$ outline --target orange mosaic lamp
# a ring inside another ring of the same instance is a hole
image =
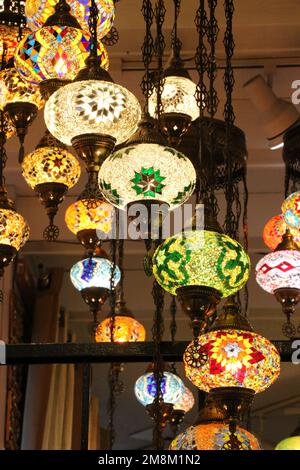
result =
[[[238,426],[234,434],[230,432],[228,425],[218,422],[215,423],[207,423],[189,427],[187,430],[177,436],[171,443],[169,449],[177,451],[184,450],[232,450],[232,439],[234,439],[235,450],[262,450],[259,442],[255,436],[242,427]]]
[[[277,247],[283,240],[283,235],[285,234],[287,227],[283,214],[281,214],[273,217],[267,222],[264,228],[263,233],[263,239],[266,246],[273,251],[277,248]],[[295,229],[289,228],[295,242],[300,245],[300,231],[294,228]]]
[[[2,24],[0,26],[0,57],[2,57],[5,51],[5,61],[7,62],[14,57],[15,52],[18,45],[19,30],[19,26],[13,26],[11,25],[9,26]],[[23,34],[27,34],[30,32],[28,28],[23,29]]]
[[[95,337],[96,342],[114,342],[118,343],[129,342],[141,342],[145,341],[146,335],[144,326],[132,317],[128,316],[120,316],[116,315],[114,319],[110,316],[108,317],[99,324],[96,330]]]

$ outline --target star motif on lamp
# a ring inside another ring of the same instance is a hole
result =
[[[165,185],[161,183],[166,178],[160,174],[160,170],[154,170],[154,167],[146,168],[142,167],[141,172],[135,172],[135,177],[131,181],[134,185],[132,188],[136,191],[137,195],[143,194],[145,196],[155,197],[157,194],[161,194],[163,189]]]
[[[244,382],[245,376],[250,365],[257,363],[265,359],[264,355],[252,345],[253,339],[252,335],[245,332],[240,332],[238,336],[221,331],[217,333],[216,338],[206,343],[200,347],[200,354],[206,353],[208,357],[210,370],[210,374],[217,375],[226,371],[232,373],[241,384]]]

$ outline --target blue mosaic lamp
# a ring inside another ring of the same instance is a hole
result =
[[[84,259],[74,264],[71,270],[70,275],[71,281],[74,286],[81,294],[84,300],[90,307],[92,313],[97,312],[106,300],[110,291],[115,289],[121,278],[120,269],[110,261],[107,258],[105,253],[102,249],[99,254],[96,256]]]
[[[170,372],[164,371],[161,386],[164,404],[174,405],[181,400],[182,397],[185,392],[185,387],[183,381],[176,375]],[[136,381],[134,390],[136,397],[141,404],[146,407],[153,404],[156,394],[157,386],[155,376],[153,371],[144,374],[140,377]]]

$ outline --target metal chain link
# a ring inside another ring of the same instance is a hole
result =
[[[158,130],[160,127],[160,119],[163,112],[162,96],[164,84],[165,80],[164,79],[163,58],[165,47],[166,46],[163,32],[163,26],[165,18],[166,10],[164,0],[157,0],[155,5],[155,9],[156,31],[157,31],[154,48],[155,53],[157,57],[157,71],[156,75],[157,79],[157,86],[156,90],[157,94],[157,101],[156,110],[157,122]]]
[[[90,53],[95,57],[97,57],[98,41],[97,30],[99,18],[99,10],[95,0],[91,0],[91,4],[89,10],[89,14],[88,23],[90,35]]]
[[[150,72],[150,67],[154,52],[154,42],[152,34],[151,29],[153,22],[154,17],[154,13],[151,0],[143,0],[142,11],[146,27],[146,31],[144,41],[142,47],[142,53],[145,72],[142,79],[141,84],[141,89],[145,99],[144,108],[144,112],[148,114],[148,109],[149,99],[153,92],[154,86],[153,80],[151,79]]]
[[[176,58],[179,54],[182,46],[182,42],[181,41],[178,37],[178,18],[180,13],[181,1],[182,0],[173,0],[174,6],[174,23],[171,34],[171,40],[173,52],[173,53]]]

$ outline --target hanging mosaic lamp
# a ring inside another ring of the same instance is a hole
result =
[[[166,424],[171,415],[174,406],[182,397],[185,391],[185,387],[183,382],[178,375],[176,375],[168,371],[163,364],[162,370],[161,389],[163,401],[160,405],[162,408],[162,427],[165,427]],[[135,384],[134,390],[136,398],[142,405],[146,407],[147,411],[152,418],[155,414],[155,399],[157,388],[157,384],[154,372],[153,363],[148,368],[146,373],[138,378]]]
[[[165,240],[157,249],[153,257],[153,273],[158,283],[168,292],[177,296],[186,314],[190,316],[193,324],[194,333],[198,334],[206,325],[215,312],[216,306],[221,299],[233,295],[244,286],[248,279],[250,270],[250,259],[240,244],[226,235],[212,230],[213,224],[210,230],[192,230],[177,234]],[[205,217],[207,228],[210,228],[210,223]]]
[[[15,65],[21,77],[33,85],[37,85],[46,80],[57,79],[61,81],[74,79],[79,71],[85,66],[85,59],[89,56],[90,42],[90,37],[88,33],[82,30],[80,25],[76,18],[70,14],[70,7],[65,0],[59,0],[55,7],[55,13],[47,19],[43,27],[23,38],[18,47],[15,56]],[[108,67],[108,58],[107,53],[103,45],[99,42],[98,52],[103,68]]]
[[[255,436],[245,429],[239,426],[237,428],[233,436],[227,424],[219,422],[215,423],[208,423],[190,427],[176,437],[171,443],[169,449],[174,451],[191,450],[196,451],[203,450],[212,450],[217,451],[221,450],[261,450],[259,442]],[[232,439],[234,436],[234,449],[232,445]]]
[[[285,221],[288,226],[289,227],[293,229],[300,229],[300,191],[297,191],[286,198],[282,205],[282,211],[284,218]]]
[[[59,204],[61,204],[68,190],[74,186],[79,179],[81,171],[80,166],[77,160],[61,143],[51,136],[48,130],[45,135],[37,146],[35,151],[27,155],[22,164],[22,173],[26,181],[31,188],[35,190],[46,209],[49,220],[49,225],[44,231],[44,238],[49,241],[53,241],[57,239],[59,234],[59,229],[54,223],[54,219],[57,213]]]
[[[22,161],[24,156],[24,141],[29,127],[37,116],[37,111],[43,107],[44,103],[43,99],[38,88],[35,87],[24,81],[13,66],[0,71],[0,108],[4,110],[9,115],[10,119],[16,130],[21,145],[20,147],[19,160]]]
[[[280,214],[271,218],[267,223],[264,228],[263,233],[263,238],[264,242],[269,249],[275,250],[279,244],[283,241],[283,235],[285,234],[287,227],[284,218],[282,214]],[[298,244],[296,245],[300,244],[300,231],[297,229],[289,229],[292,235],[294,240]]]
[[[25,244],[29,237],[29,228],[25,220],[22,215],[15,211],[13,203],[8,197],[5,188],[0,188],[0,276],[2,276],[4,268],[10,264],[18,252]]]
[[[102,238],[98,235],[101,234],[108,235],[112,228],[115,213],[113,207],[102,198],[98,197],[94,199],[87,199],[81,198],[69,206],[65,215],[65,221],[69,230],[76,235],[81,244],[89,251],[93,252],[96,247],[100,245]]]
[[[120,280],[121,275],[118,266],[114,266],[112,262],[107,259],[107,256],[104,250],[98,250],[97,255],[92,257],[87,258],[74,264],[70,272],[71,281],[74,286],[81,294],[83,299],[89,306],[92,313],[98,312],[101,307],[108,297],[110,291],[116,287]]]
[[[126,303],[123,301],[117,301],[115,308],[115,316],[113,317],[110,315],[101,322],[96,328],[95,337],[96,342],[114,342],[118,343],[131,342],[143,342],[146,338],[146,332],[144,326],[135,319],[131,311],[126,307]]]
[[[187,378],[201,390],[208,392],[225,414],[229,422],[237,422],[240,413],[249,408],[255,393],[262,392],[272,385],[279,375],[280,371],[280,356],[275,346],[265,338],[255,333],[246,317],[242,316],[237,305],[232,302],[227,302],[222,312],[217,318],[209,332],[201,335],[188,346],[184,354],[184,365]]]
[[[47,18],[55,13],[55,7],[59,0],[26,0],[25,11],[28,27],[33,31],[42,28]],[[115,16],[115,8],[113,0],[96,0],[96,3],[99,10],[99,17],[97,29],[98,38],[100,39],[108,34],[112,27]],[[88,25],[90,2],[89,0],[68,0],[68,3],[71,8],[71,13],[79,22],[83,30],[88,31]]]
[[[181,57],[181,50],[182,44],[177,35],[178,30],[177,26],[180,4],[175,5],[175,15],[174,24],[172,32],[172,58],[169,65],[164,72],[160,99],[161,103],[161,108],[160,124],[162,132],[167,136],[169,144],[173,146],[179,145],[182,137],[189,129],[191,122],[199,117],[199,108],[196,99],[196,84],[192,81]],[[157,92],[155,89],[149,99],[149,112],[152,117],[157,117]]]
[[[262,289],[269,293],[274,295],[281,305],[284,313],[287,318],[287,322],[283,326],[283,332],[286,336],[291,337],[295,336],[296,330],[290,319],[292,314],[295,312],[295,308],[300,299],[300,251],[298,246],[294,240],[291,233],[288,229],[283,236],[283,241],[277,247],[275,251],[264,256],[256,265],[256,280]]]
[[[157,133],[155,121],[148,116],[144,116],[137,130],[124,147],[118,150],[106,159],[101,167],[99,174],[99,186],[105,197],[118,208],[123,209],[134,203],[144,203],[150,205],[156,203],[164,203],[172,209],[184,203],[193,194],[196,178],[196,172],[190,160],[181,153],[165,144],[161,136]]]

